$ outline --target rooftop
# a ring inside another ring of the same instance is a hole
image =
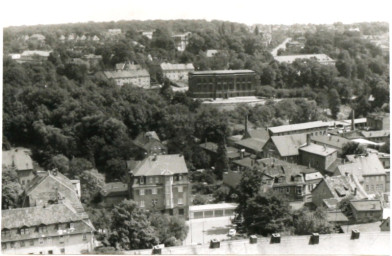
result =
[[[101,192],[102,192],[102,195],[106,196],[110,196],[127,194],[128,190],[128,184],[121,182],[113,182],[109,183],[106,183],[103,188]]]
[[[209,210],[226,209],[234,209],[239,205],[235,203],[220,203],[218,204],[213,204],[197,205],[193,205],[189,207],[189,211],[202,211]]]
[[[344,233],[351,234],[352,230],[354,230],[355,229],[360,231],[361,233],[364,232],[368,233],[369,232],[375,232],[380,231],[381,220],[376,222],[360,224],[346,225],[342,225],[341,228]]]
[[[345,176],[339,175],[341,176],[334,176],[328,177],[328,176],[323,179],[335,199],[338,199],[343,198],[350,195],[353,195],[354,190],[349,182]]]
[[[301,146],[306,144],[306,134],[291,134],[293,135],[273,136],[272,135],[271,139],[274,144],[279,152],[280,156],[284,157],[287,156],[294,156],[299,154],[298,150]]]
[[[388,130],[381,130],[377,131],[362,131],[362,135],[366,138],[384,137],[390,136],[390,131]]]
[[[343,148],[343,145],[349,141],[348,139],[338,136],[334,136],[332,135],[328,136],[322,135],[318,135],[320,136],[311,136],[311,141],[315,142],[319,144],[324,144],[333,147],[339,148]]]
[[[334,60],[325,54],[304,54],[302,55],[292,55],[280,56],[276,56],[274,57],[276,61],[281,62],[286,62],[291,63],[298,59],[314,59],[318,61],[319,62],[329,62],[334,61]]]
[[[185,160],[183,155],[174,154],[172,155],[159,155],[149,156],[142,161],[139,162],[133,171],[133,176],[151,176],[166,175],[170,175],[182,173],[189,173],[186,165]]]
[[[299,150],[304,151],[309,153],[318,155],[323,156],[327,156],[337,151],[336,149],[323,146],[315,144],[312,144],[299,148]]]
[[[385,174],[385,170],[381,162],[376,154],[370,154],[367,156],[350,156],[347,158],[354,162],[350,163],[337,166],[339,171],[342,175],[345,175],[345,173],[352,174],[359,176],[380,175],[381,175]]]
[[[340,211],[328,211],[326,215],[327,217],[328,222],[347,222],[349,221],[347,217]]]
[[[238,146],[243,147],[253,150],[257,152],[261,152],[263,147],[267,141],[267,140],[260,139],[254,138],[248,138],[236,142],[234,143]]]
[[[204,74],[212,75],[229,74],[241,74],[245,73],[250,74],[255,74],[255,72],[251,70],[212,70],[208,71],[196,71],[188,72],[192,75],[206,75]]]
[[[160,66],[163,71],[170,70],[194,70],[194,67],[192,63],[183,64],[179,64],[165,63],[166,62],[162,63],[161,62]]]
[[[104,71],[104,73],[109,79],[111,78],[115,79],[122,78],[139,77],[144,76],[149,76],[149,74],[147,70],[143,69],[141,70],[126,70],[108,71]]]
[[[318,121],[313,121],[315,122],[310,122],[295,124],[278,126],[274,127],[270,127],[269,130],[273,134],[279,133],[296,131],[309,129],[318,128],[323,128],[323,127],[327,128],[329,125],[329,123],[328,122]]]
[[[350,201],[350,203],[356,211],[382,211],[382,208],[380,200],[356,200],[354,201]]]

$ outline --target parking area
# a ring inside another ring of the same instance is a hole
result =
[[[198,219],[192,219],[187,222],[189,229],[188,235],[185,241],[184,240],[184,245],[208,243],[211,239],[215,239],[222,240],[228,238],[227,234],[232,226],[230,218],[233,218],[229,216],[222,217],[218,217]]]

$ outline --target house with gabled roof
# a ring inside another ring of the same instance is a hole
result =
[[[134,145],[135,145],[145,152],[147,155],[160,154],[166,154],[167,150],[167,148],[161,141],[159,137],[155,131],[147,131],[149,132],[144,132],[139,134],[133,141]]]
[[[185,218],[189,218],[189,211],[191,186],[190,185],[187,166],[183,155],[174,154],[172,155],[155,155],[147,156],[144,160],[139,161],[132,165],[133,169],[130,170],[130,197],[137,202],[140,208],[151,210],[156,210],[173,215],[181,216]]]
[[[15,170],[18,176],[19,182],[24,189],[34,178],[34,170],[32,158],[30,156],[30,150],[23,148],[12,148],[14,149],[7,150],[2,152],[2,170],[11,169]]]
[[[378,221],[382,220],[383,213],[383,209],[380,200],[353,200],[351,201],[350,202],[350,206],[352,210],[354,219],[355,219],[357,223],[371,222]]]
[[[291,135],[275,136],[271,136],[269,140],[265,144],[262,149],[264,158],[272,157],[290,162],[294,163],[298,163],[299,157],[299,148],[306,144],[306,134],[289,134]]]

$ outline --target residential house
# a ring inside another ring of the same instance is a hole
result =
[[[157,155],[149,156],[142,161],[138,162],[134,168],[130,172],[130,197],[137,202],[140,208],[151,210],[157,210],[174,215],[182,216],[189,219],[189,211],[191,186],[188,175],[188,170],[185,161],[184,156],[175,154],[173,155]]]
[[[278,56],[274,56],[274,58],[277,62],[282,63],[286,63],[291,64],[295,61],[299,59],[315,60],[321,64],[326,65],[335,65],[335,60],[334,60],[325,54],[304,54],[300,55],[292,55]]]
[[[9,210],[2,210],[2,232],[1,237],[2,253],[7,254],[81,254],[91,252],[94,247],[94,228],[89,219],[87,214],[79,214],[68,204],[61,203],[59,204],[41,205],[32,207],[11,209]]]
[[[310,143],[310,135],[308,135],[308,145],[299,148],[299,159],[300,157],[299,163],[306,166],[308,165],[313,167],[322,172],[324,172],[336,161],[337,157],[337,150],[333,148],[328,147]]]
[[[390,229],[390,217],[387,217],[389,218],[383,220],[380,226],[380,230],[383,231],[388,231],[389,233]]]
[[[146,89],[150,88],[150,76],[147,70],[143,69],[141,70],[128,70],[108,71],[104,71],[105,76],[109,79],[113,79],[117,85],[121,87],[122,86],[127,84],[134,85],[134,86]]]
[[[121,29],[108,29],[108,34],[112,36],[119,35],[121,35],[122,31]]]
[[[141,65],[136,64],[129,62],[124,62],[122,63],[118,63],[115,65],[115,69],[118,70],[142,70],[143,68],[142,69]]]
[[[239,149],[242,150],[242,149],[251,154],[255,155],[257,159],[258,158],[262,158],[263,154],[262,153],[262,149],[267,141],[268,140],[264,140],[255,138],[248,138],[246,139],[245,139],[234,142],[234,146]]]
[[[342,210],[329,210],[327,211],[326,212],[326,217],[328,222],[335,226],[339,226],[348,224],[349,222],[348,218],[340,211]]]
[[[373,194],[378,194],[386,192],[386,181],[387,175],[385,170],[381,163],[376,154],[369,154],[366,156],[347,156],[352,161],[350,163],[339,165],[335,174],[336,175],[349,175],[353,176],[354,180],[360,184],[364,189],[366,193]]]
[[[274,136],[279,136],[295,134],[309,134],[317,136],[320,135],[326,135],[329,124],[328,122],[319,121],[315,121],[313,122],[301,123],[297,124],[285,125],[267,128],[271,137]]]
[[[194,67],[192,63],[182,64],[175,64],[163,62],[160,65],[164,78],[165,77],[172,81],[183,81],[188,82],[188,73],[194,71]]]
[[[147,38],[151,40],[153,36],[154,31],[141,31],[140,33],[144,36],[148,37]]]
[[[390,122],[389,113],[372,113],[367,116],[367,123],[370,130],[390,130]]]
[[[14,60],[19,63],[38,63],[36,64],[42,63],[42,62],[47,60],[49,56],[52,51],[31,50],[30,50],[25,50],[27,51],[23,51],[19,56],[14,56],[12,57],[16,59]]]
[[[99,37],[96,35],[95,35],[91,38],[93,39],[91,40],[96,42],[100,41]]]
[[[176,49],[179,51],[185,51],[186,47],[188,44],[190,37],[193,34],[190,32],[186,32],[186,33],[174,35],[172,37],[176,46]]]
[[[228,146],[226,146],[227,157],[231,163],[234,160],[249,156],[250,154],[246,152],[242,152],[236,148]],[[201,148],[210,156],[212,160],[216,158],[217,156],[218,146],[216,143],[210,142],[205,142],[200,144],[199,143],[200,149]]]
[[[167,148],[161,141],[159,137],[156,133],[155,131],[147,131],[149,132],[141,133],[137,136],[133,142],[133,143],[144,151],[147,155],[162,154],[166,154],[167,152]]]
[[[102,203],[104,207],[113,207],[114,205],[119,203],[125,199],[127,199],[129,195],[129,190],[128,185],[127,183],[119,182],[112,182],[110,183],[106,183],[100,193],[102,197]]]
[[[318,207],[321,206],[325,206],[330,209],[336,209],[337,205],[342,199],[347,198],[352,196],[354,197],[361,198],[360,191],[349,181],[348,177],[339,175],[341,176],[324,177],[312,191],[312,203]]]
[[[298,163],[299,159],[299,148],[304,145],[306,145],[306,134],[291,134],[293,135],[275,136],[271,136],[269,140],[265,144],[262,149],[263,154],[264,158],[272,157],[283,160],[293,163]]]
[[[350,140],[340,136],[328,135],[320,135],[316,136],[311,136],[310,141],[311,139],[311,142],[318,145],[325,146],[329,148],[333,148],[337,150],[337,155],[340,156],[341,156],[344,144],[348,143]]]
[[[6,169],[11,169],[15,170],[18,176],[19,182],[24,189],[35,177],[34,172],[33,162],[30,156],[30,150],[23,148],[14,148],[9,150],[2,152],[2,165],[3,171]]]
[[[352,210],[354,219],[358,223],[360,223],[378,221],[382,220],[383,213],[383,209],[379,200],[354,200],[350,201],[350,206]]]
[[[384,143],[390,140],[390,130],[379,130],[375,131],[363,131],[361,132],[364,139],[378,143]]]

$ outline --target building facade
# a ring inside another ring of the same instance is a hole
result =
[[[352,200],[354,201],[350,201],[350,206],[352,210],[353,216],[356,222],[359,223],[378,221],[382,220],[383,212],[382,205],[381,207],[381,202],[378,200]]]
[[[127,84],[133,85],[138,87],[146,89],[150,88],[150,76],[148,72],[149,71],[142,69],[144,70],[126,70],[108,71],[104,71],[105,76],[109,79],[113,79],[115,81],[116,85],[120,86],[120,87]]]
[[[268,129],[270,136],[280,136],[294,134],[310,134],[315,136],[322,135],[326,135],[329,124],[328,122],[319,121],[315,121],[313,122],[301,123],[297,124],[285,125],[273,127],[271,127]]]
[[[251,70],[217,70],[213,71],[195,71],[189,73],[189,90],[193,98],[224,98],[244,96],[255,96],[256,91],[255,88],[257,82],[256,79],[256,73]]]
[[[185,163],[184,157],[181,155],[153,155],[137,163],[133,170],[130,171],[130,197],[138,203],[139,207],[149,210],[155,210],[170,214],[171,215],[183,216],[185,218],[189,218],[189,214],[190,196],[191,188],[188,175],[188,170]]]
[[[168,78],[169,80],[176,81],[184,81],[188,82],[188,73],[194,71],[194,67],[192,63],[184,64],[161,63],[160,66],[161,69],[164,77]]]
[[[325,171],[336,161],[337,157],[337,150],[332,148],[315,144],[310,144],[303,147],[299,148],[299,154],[300,162],[302,165],[309,166],[313,167],[320,171],[324,172]]]
[[[388,113],[372,113],[374,114],[369,114],[367,117],[367,124],[370,130],[390,130],[390,118]]]
[[[21,184],[22,188],[26,188],[29,183],[33,180],[35,176],[33,172],[34,171],[33,162],[30,156],[30,150],[23,148],[15,148],[2,152],[2,166],[3,170],[8,169],[15,170],[18,176],[19,183]]]

